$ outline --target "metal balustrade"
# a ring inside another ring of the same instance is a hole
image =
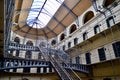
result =
[[[68,63],[66,67],[66,64],[62,63],[61,64],[62,66],[67,69],[72,68],[74,70],[86,73],[89,73],[89,71],[87,67],[87,65],[80,64],[76,64]]]
[[[0,59],[0,70],[15,69],[19,68],[32,67],[50,67],[51,66],[50,62],[43,61],[33,60],[24,59],[16,58],[17,59],[13,58],[6,58],[2,59],[4,60]],[[72,68],[73,70],[80,71],[85,73],[89,73],[87,66],[88,65],[78,64],[69,64],[71,63],[66,64],[68,65],[67,67],[64,63],[60,63],[60,64],[63,68],[68,69]]]
[[[35,51],[39,51],[38,47],[36,46],[29,46],[22,44],[14,43],[10,43],[8,49],[11,50],[9,49],[18,50],[26,50]]]
[[[50,62],[42,61],[36,60],[22,59],[18,58],[20,59],[14,58],[5,58],[2,60],[0,60],[1,65],[0,66],[0,70],[5,70],[10,69],[19,68],[32,67],[49,67],[50,66]]]
[[[68,54],[61,50],[57,50],[49,48],[39,48],[43,51],[41,52],[48,53],[49,53],[49,55],[53,56],[57,55],[56,56],[58,55],[64,62],[69,63],[70,59],[70,56]],[[46,57],[46,56],[45,55],[45,57]]]

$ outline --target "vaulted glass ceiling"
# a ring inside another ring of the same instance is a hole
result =
[[[53,16],[56,12],[63,2],[65,0],[34,0],[28,15],[26,22],[30,27],[35,28],[39,28],[37,29],[41,28],[44,28],[48,23]]]

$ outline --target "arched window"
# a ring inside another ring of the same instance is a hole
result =
[[[56,44],[56,40],[52,40],[51,43],[51,45],[55,45]]]
[[[31,46],[33,46],[33,42],[31,41],[27,41],[26,45]]]
[[[20,43],[20,41],[19,37],[15,37],[14,42],[19,43]]]
[[[105,0],[104,5],[103,3],[103,7],[107,7],[115,1],[116,0]]]
[[[61,34],[60,39],[61,42],[65,37],[65,35],[63,34]]]
[[[91,11],[90,11],[86,13],[84,17],[84,21],[83,19],[84,24],[94,17],[94,13]]]
[[[30,51],[26,51],[25,56],[25,58],[30,59],[32,58],[32,52]]]
[[[69,32],[70,34],[74,32],[77,28],[75,24],[74,23],[71,27]]]

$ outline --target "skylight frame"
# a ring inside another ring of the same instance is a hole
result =
[[[65,1],[63,0],[34,0],[33,2],[30,10],[28,16],[26,20],[27,25],[30,27],[35,28],[39,28],[37,29],[41,28],[44,28],[46,25],[47,27],[47,25],[57,11],[60,7],[63,2]],[[39,3],[40,2],[42,3]],[[35,6],[36,5],[38,6]]]

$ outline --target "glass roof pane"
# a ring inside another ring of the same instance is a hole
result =
[[[31,10],[30,10],[26,21],[29,26],[33,28],[44,28],[48,23],[53,16],[56,12],[63,2],[65,0],[34,0],[32,6],[31,5]]]

